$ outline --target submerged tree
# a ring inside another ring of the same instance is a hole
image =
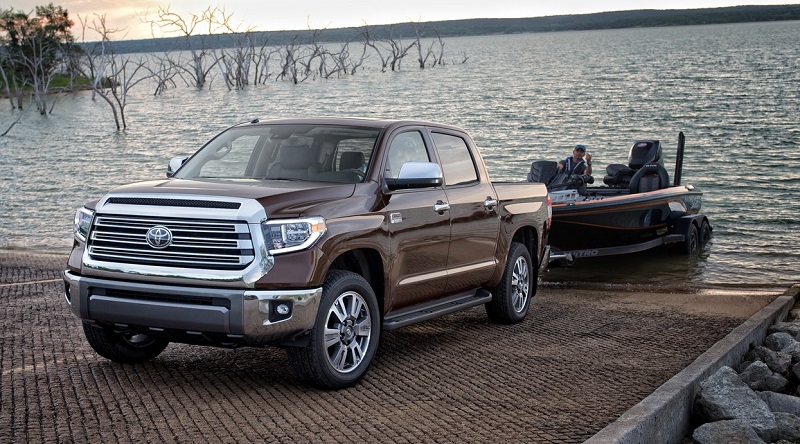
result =
[[[128,128],[125,114],[128,94],[133,87],[142,81],[154,76],[153,72],[142,74],[147,70],[145,60],[134,61],[131,57],[115,55],[108,45],[112,35],[120,30],[107,28],[105,15],[95,15],[91,22],[81,19],[82,27],[96,32],[100,37],[100,41],[87,51],[82,63],[77,66],[81,73],[90,80],[90,84],[94,95],[99,96],[111,107],[117,130]]]
[[[196,88],[201,89],[207,84],[209,72],[220,61],[211,57],[211,51],[206,48],[205,41],[206,37],[218,31],[225,31],[227,23],[230,17],[221,7],[208,7],[199,14],[192,14],[188,19],[173,11],[168,7],[159,7],[157,19],[150,22],[169,34],[178,34],[185,38],[191,58],[190,64],[188,68],[181,65],[176,65],[191,77]],[[206,31],[205,35],[199,35],[200,31]]]

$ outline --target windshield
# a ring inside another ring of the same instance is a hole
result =
[[[380,129],[346,126],[298,124],[267,125],[256,124],[231,128],[220,134],[204,146],[179,169],[174,177],[183,179],[206,178],[231,179],[264,179],[297,180],[348,183],[362,182],[373,157],[375,143]]]

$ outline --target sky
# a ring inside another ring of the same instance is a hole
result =
[[[0,9],[12,8],[25,12],[33,12],[36,6],[51,3],[65,8],[75,23],[73,33],[80,42],[81,36],[79,16],[87,22],[105,15],[106,28],[120,30],[112,34],[112,40],[118,40],[173,36],[177,34],[165,34],[159,29],[153,30],[149,23],[156,18],[159,7],[166,8],[187,20],[210,7],[224,8],[232,28],[238,31],[267,31],[336,28],[397,23],[413,21],[433,21],[474,18],[507,18],[534,17],[642,9],[685,9],[747,5],[797,4],[798,0],[783,1],[779,0],[607,0],[394,0],[287,0],[280,1],[260,0],[199,1],[195,0],[181,0],[161,1],[139,0],[6,0]],[[90,30],[85,36],[86,41],[97,40]]]

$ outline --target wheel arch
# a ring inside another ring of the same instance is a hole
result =
[[[540,249],[538,233],[535,227],[531,226],[522,226],[514,234],[510,242],[517,242],[522,244],[527,248],[532,260],[537,261],[534,265],[534,270],[538,269],[539,262],[541,257],[540,253]]]
[[[384,265],[380,253],[376,250],[368,248],[363,248],[346,251],[342,253],[333,260],[329,268],[328,273],[333,270],[346,270],[360,275],[369,283],[373,290],[378,301],[382,317],[384,310],[384,297],[385,293],[384,282]]]
[[[680,234],[686,234],[693,224],[698,230],[699,230],[703,222],[708,223],[709,225],[709,229],[711,229],[710,223],[706,215],[699,213],[698,214],[688,215],[681,217],[675,226],[674,232]]]

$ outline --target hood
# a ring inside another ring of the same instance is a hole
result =
[[[355,184],[328,183],[320,182],[272,180],[242,179],[230,180],[210,179],[206,180],[164,179],[137,183],[121,186],[113,190],[108,194],[140,194],[187,195],[246,198],[257,200],[271,217],[295,217],[303,214],[306,210],[319,204],[347,198],[354,194]]]

